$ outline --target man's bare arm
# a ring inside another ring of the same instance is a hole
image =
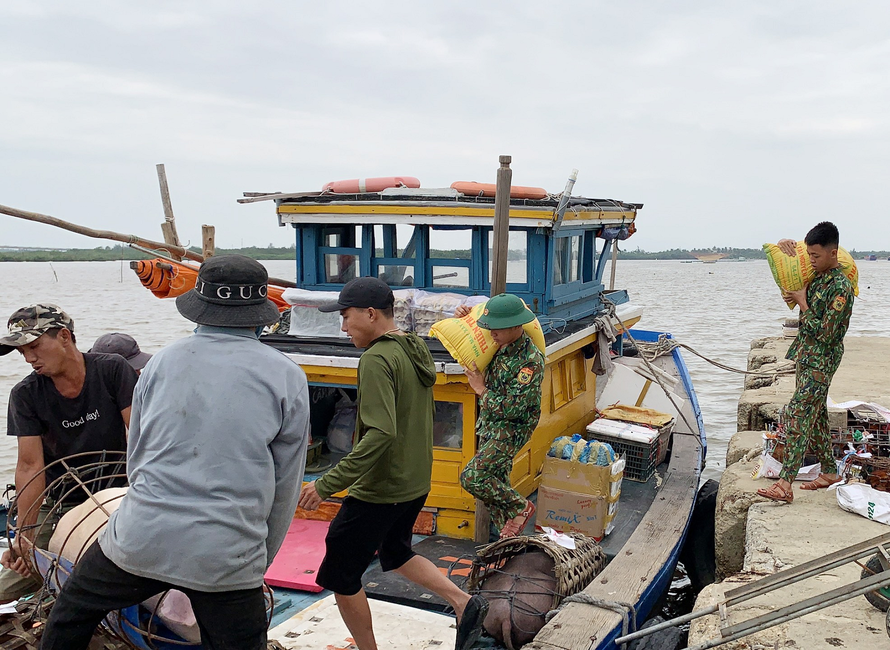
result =
[[[42,439],[38,436],[18,437],[18,457],[15,475],[16,491],[16,501],[18,516],[17,524],[18,530],[17,539],[18,543],[13,545],[11,549],[5,552],[0,560],[0,564],[25,576],[30,575],[28,564],[19,556],[27,552],[29,542],[33,540],[43,493],[46,486],[45,477],[43,473],[44,461]]]

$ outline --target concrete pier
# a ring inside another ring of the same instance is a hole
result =
[[[695,610],[721,601],[724,593],[738,585],[821,556],[890,531],[890,527],[839,509],[834,491],[802,491],[795,484],[793,504],[776,504],[756,495],[756,489],[770,485],[771,481],[751,478],[760,453],[765,425],[776,420],[779,409],[789,401],[794,389],[793,375],[772,381],[749,377],[738,405],[738,430],[727,450],[726,469],[721,479],[717,502],[715,545],[719,583],[707,587],[698,597]],[[885,628],[885,616],[860,596],[721,647],[742,649],[791,647],[818,650],[824,648],[870,648],[890,650],[890,639]],[[890,355],[890,337],[847,337],[844,358],[829,391],[836,403],[856,399],[890,406],[890,373],[884,372]],[[737,623],[858,579],[861,569],[853,563],[760,597],[728,611],[728,624]],[[754,341],[749,357],[749,369],[771,370],[783,364],[790,339],[773,338]],[[719,636],[720,621],[716,615],[694,621],[690,630],[689,647]]]

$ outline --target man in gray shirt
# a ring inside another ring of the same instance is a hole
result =
[[[278,309],[266,297],[268,276],[261,264],[243,256],[212,257],[202,265],[195,289],[177,298],[177,308],[187,318],[199,324],[194,335],[166,347],[150,359],[137,385],[133,399],[128,446],[129,490],[100,537],[82,556],[52,609],[40,647],[45,650],[78,650],[87,648],[95,627],[108,612],[136,604],[171,587],[188,594],[201,632],[203,647],[218,650],[265,650],[267,622],[262,578],[282,543],[295,512],[305,461],[309,429],[308,387],[304,372],[284,355],[256,340],[261,328],[278,320]]]

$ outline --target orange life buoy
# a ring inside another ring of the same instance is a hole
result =
[[[420,188],[420,182],[417,178],[404,176],[406,177],[387,177],[360,179],[353,179],[329,182],[323,186],[322,191],[329,191],[334,193],[349,194],[360,193],[379,192],[385,189],[401,187],[416,188]]]
[[[198,272],[198,268],[190,265],[177,264],[156,258],[157,259],[139,261],[135,270],[140,282],[158,298],[173,298],[189,291],[195,287]],[[282,297],[284,288],[269,284],[268,291],[268,298],[278,307],[279,311],[284,311],[291,306]],[[172,266],[172,270],[165,268]]]
[[[496,194],[496,184],[460,181],[451,184],[451,188],[469,196],[475,196],[494,197]],[[527,199],[544,199],[548,197],[548,193],[544,188],[519,186],[511,186],[510,198]]]

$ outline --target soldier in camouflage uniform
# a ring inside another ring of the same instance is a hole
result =
[[[535,318],[518,296],[502,294],[490,299],[476,324],[489,330],[499,348],[483,375],[476,368],[466,369],[470,385],[481,398],[476,430],[479,441],[477,453],[463,471],[460,478],[462,487],[487,506],[494,524],[503,538],[518,535],[534,514],[534,505],[523,497],[511,486],[510,478],[515,454],[527,443],[539,420],[541,408],[541,388],[544,372],[544,357],[521,327]]]
[[[796,390],[785,410],[786,436],[785,454],[779,480],[771,487],[758,490],[758,494],[777,501],[793,502],[792,484],[802,463],[807,447],[811,444],[821,463],[821,473],[817,479],[802,485],[800,489],[813,490],[826,487],[840,480],[831,450],[826,401],[831,380],[841,361],[843,353],[843,339],[848,327],[854,299],[852,286],[839,267],[837,259],[838,229],[830,222],[822,222],[812,229],[805,238],[810,259],[816,274],[809,286],[799,291],[787,292],[784,297],[800,306],[800,320],[798,333],[786,356],[796,362]],[[796,242],[782,239],[778,246],[787,254],[793,254]]]

